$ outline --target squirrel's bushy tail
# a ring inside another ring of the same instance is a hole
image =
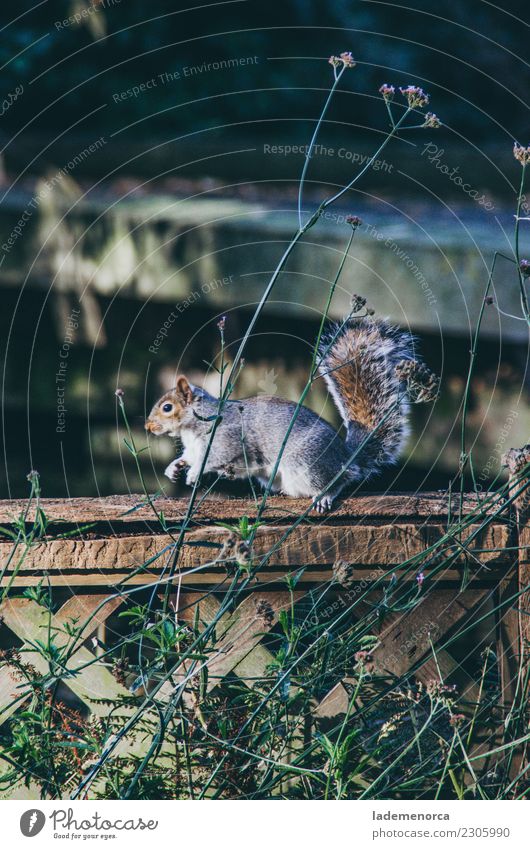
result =
[[[377,466],[395,463],[408,435],[408,403],[404,383],[395,368],[404,361],[416,361],[413,336],[382,321],[369,318],[352,318],[341,324],[332,325],[321,342],[319,370],[325,381],[347,429],[346,441],[353,453],[363,441],[368,440],[352,461],[352,468],[357,468],[361,474],[368,475],[376,470]]]

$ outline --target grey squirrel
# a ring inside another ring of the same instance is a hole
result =
[[[345,440],[330,425],[306,407],[301,407],[283,451],[272,490],[293,497],[310,497],[317,512],[328,512],[341,491],[354,482],[371,476],[383,466],[395,463],[408,435],[409,400],[430,400],[436,392],[437,380],[415,357],[413,336],[380,320],[350,316],[342,324],[329,326],[319,348],[319,368],[346,428]],[[204,470],[230,479],[252,476],[267,485],[296,407],[295,403],[277,397],[261,395],[241,400],[227,400],[222,410],[222,418],[213,439]],[[160,398],[152,409],[144,427],[153,434],[180,437],[185,451],[165,469],[165,476],[176,482],[182,469],[187,467],[186,483],[193,486],[198,476],[210,437],[213,418],[219,413],[218,400],[180,375],[175,387]]]

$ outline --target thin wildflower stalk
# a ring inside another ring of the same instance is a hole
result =
[[[394,124],[382,143],[376,151],[370,158],[358,174],[344,187],[323,203],[323,210],[334,203],[354,186],[371,167],[391,140],[397,133],[412,110],[407,107],[398,122]]]
[[[329,313],[330,306],[352,244],[356,229],[352,227],[347,244],[344,250],[336,273],[329,290],[327,301],[321,320],[316,340],[314,345],[309,377],[304,387],[294,410],[278,453],[271,473],[263,494],[257,517],[259,521],[264,510],[279,468],[280,463],[287,445],[287,442],[301,410],[306,397],[314,382],[316,361],[321,340]],[[333,343],[329,342],[328,347]]]
[[[480,333],[486,305],[489,294],[492,284],[497,260],[504,255],[496,251],[489,272],[475,328],[463,397],[461,425],[460,440],[460,461],[459,465],[460,487],[460,507],[459,520],[462,521],[463,498],[464,488],[464,473],[471,455],[467,453],[466,446],[467,417],[470,397],[471,385],[478,349]]]
[[[518,193],[515,220],[514,243],[514,249],[516,260],[522,313],[528,324],[530,324],[530,310],[527,293],[526,293],[524,277],[521,270],[520,241],[520,231],[521,213],[524,191],[527,163],[525,159],[522,164],[522,170],[520,184]]]
[[[304,163],[299,183],[297,207],[298,213],[298,224],[300,231],[302,228],[302,203],[305,178],[315,145],[321,126],[340,80],[346,68],[344,62],[339,72],[334,68],[335,74],[333,83],[316,124],[312,137],[305,156]]]

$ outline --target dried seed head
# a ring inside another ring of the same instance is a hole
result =
[[[351,52],[343,52],[340,54],[340,58],[346,68],[351,68],[355,67],[356,63],[353,57]]]
[[[9,648],[0,650],[0,661],[8,663],[15,662],[20,662],[20,655],[18,651],[14,648]]]
[[[428,402],[433,400],[437,397],[439,389],[439,378],[424,365],[414,360],[403,360],[396,367],[396,374],[398,378],[406,383],[408,397],[411,402],[416,403]]]
[[[426,106],[429,102],[429,95],[424,92],[423,89],[417,86],[410,85],[406,87],[400,87],[400,92],[407,100],[408,104],[411,109],[420,108]]]
[[[354,569],[354,565],[346,562],[346,561],[339,559],[333,565],[332,570],[333,580],[341,586],[346,588],[352,585],[354,581],[353,573]]]
[[[519,449],[512,448],[503,455],[501,459],[503,466],[507,467],[509,471],[512,475],[518,475],[530,462],[530,442]]]
[[[352,313],[356,313],[360,311],[365,307],[366,303],[366,298],[363,297],[357,294],[353,294],[351,298],[351,303]]]
[[[425,116],[425,120],[422,127],[427,128],[439,128],[443,125],[438,116],[431,112],[427,112]]]
[[[129,669],[129,661],[125,658],[120,658],[115,660],[112,666],[112,672],[119,684],[126,685],[126,674]]]
[[[217,561],[229,561],[235,559],[235,549],[238,542],[238,537],[234,534],[230,534],[225,541],[218,556]]]
[[[358,662],[364,662],[367,660],[372,660],[372,656],[371,655],[368,651],[364,650],[359,650],[361,651],[356,652],[354,656],[354,659]]]
[[[346,223],[350,224],[354,230],[358,228],[362,223],[362,219],[360,217],[352,215],[348,215],[346,218]]]
[[[124,397],[125,393],[121,388],[117,388],[115,392],[115,396],[118,398],[120,398]]]
[[[251,562],[251,549],[249,543],[243,540],[239,540],[235,547],[234,558],[237,564],[244,567],[248,567]]]
[[[270,603],[264,598],[259,598],[254,601],[256,613],[257,617],[262,620],[265,627],[270,628],[274,621],[274,611]]]
[[[226,324],[226,315],[223,315],[217,323],[217,326],[220,331],[223,332],[225,328]]]
[[[439,680],[431,679],[427,684],[426,690],[428,695],[435,698],[441,698],[455,695],[456,691],[456,685],[447,685],[440,681]]]
[[[356,63],[353,57],[351,52],[342,52],[338,57],[333,55],[329,58],[328,62],[335,68],[341,67],[346,68],[351,68],[355,67]]]
[[[524,277],[530,277],[530,261],[528,260],[524,259],[520,261],[519,265],[519,269],[521,273]]]
[[[494,298],[491,296],[486,296],[485,299],[485,303],[486,305],[490,305],[494,304]]]
[[[520,162],[523,166],[527,165],[530,161],[530,145],[526,147],[515,142],[514,141],[513,153],[516,160]]]

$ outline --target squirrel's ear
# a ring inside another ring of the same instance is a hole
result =
[[[193,394],[190,386],[188,381],[185,376],[178,376],[176,383],[176,388],[178,392],[182,397],[185,404],[191,404],[193,399]]]

